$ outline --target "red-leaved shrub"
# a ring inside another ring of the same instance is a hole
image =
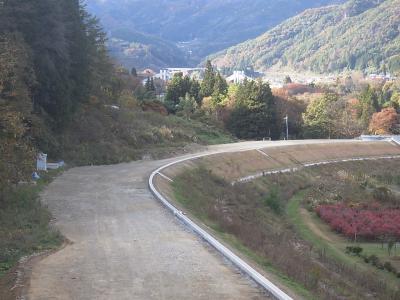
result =
[[[392,237],[400,240],[400,209],[383,208],[376,204],[372,206],[355,207],[350,207],[342,203],[338,204],[328,205],[321,205],[316,208],[316,212],[320,218],[329,224],[332,229],[339,233],[341,233],[350,238],[362,238],[368,240],[375,240],[381,237]]]

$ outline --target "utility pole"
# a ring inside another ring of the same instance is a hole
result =
[[[284,118],[286,125],[286,140],[289,140],[289,135],[288,120],[288,116],[287,114],[285,118]]]

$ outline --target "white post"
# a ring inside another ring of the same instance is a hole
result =
[[[288,120],[288,116],[287,114],[285,118],[284,118],[286,125],[286,140],[289,140],[289,135]]]

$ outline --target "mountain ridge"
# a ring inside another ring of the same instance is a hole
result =
[[[342,3],[344,0],[320,0],[316,1],[306,0],[275,0],[271,1],[257,0],[252,1],[238,0],[152,0],[148,1],[142,0],[88,0],[87,4],[90,11],[99,17],[110,37],[114,37],[115,32],[122,28],[139,32],[150,39],[157,38],[173,44],[182,52],[181,56],[187,65],[196,65],[207,56],[218,51],[255,37],[292,16],[310,7],[315,7],[333,3]],[[136,40],[132,42],[137,42],[149,47],[155,46],[160,48],[156,41],[149,41],[145,43]],[[143,62],[139,59],[131,59],[127,67],[137,66]],[[172,61],[169,51],[165,51],[166,60]],[[161,68],[164,63],[156,62]]]
[[[370,72],[378,72],[385,68],[396,70],[400,60],[399,54],[400,44],[400,0],[381,0],[357,1],[353,0],[341,5],[333,5],[321,8],[309,9],[277,26],[258,37],[230,48],[211,56],[215,65],[226,68],[242,68],[250,66],[263,71],[272,68],[288,68],[299,71],[311,71],[319,73],[340,72],[347,70],[360,70]]]

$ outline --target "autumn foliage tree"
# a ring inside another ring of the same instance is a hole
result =
[[[398,126],[399,120],[399,116],[394,108],[386,108],[379,112],[373,114],[369,126],[369,133],[380,135],[381,134],[396,134],[400,132]]]

